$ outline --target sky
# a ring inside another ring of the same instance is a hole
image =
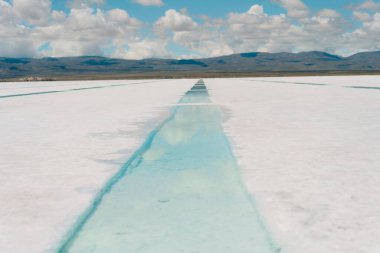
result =
[[[108,57],[130,59],[157,58],[202,58],[246,52],[297,52],[318,50],[345,56],[359,52],[380,50],[380,1],[368,0],[0,0],[0,57],[57,57],[95,55]]]

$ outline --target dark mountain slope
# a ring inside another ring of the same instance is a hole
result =
[[[185,59],[181,60],[165,59],[156,59],[134,60],[112,59],[103,57],[91,56],[35,59],[29,58],[0,58],[0,79],[13,78],[19,78],[31,76],[48,77],[65,76],[126,74],[133,73],[153,73],[166,72],[170,73],[181,72],[208,73],[221,72],[235,73],[264,72],[312,72],[335,71],[380,71],[380,52],[370,52],[360,53],[347,57],[342,57],[318,51],[310,51],[312,52],[290,53],[264,53],[258,52],[244,53],[218,57],[203,59]]]

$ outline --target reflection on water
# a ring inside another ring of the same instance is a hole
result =
[[[221,128],[221,116],[218,108],[210,103],[206,87],[199,81],[180,102],[174,115],[157,133],[148,149],[142,153],[135,168],[116,182],[93,212],[63,246],[59,252],[87,253],[91,252],[102,253],[182,253],[186,252],[221,253],[229,252],[236,253],[261,253],[274,252],[273,248],[252,204],[241,184],[235,163],[228,143]]]

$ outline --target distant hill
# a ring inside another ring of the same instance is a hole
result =
[[[218,57],[202,59],[182,59],[184,60],[166,59],[124,60],[93,56],[53,58],[44,58],[40,59],[28,58],[0,58],[0,79],[32,77],[40,77],[45,78],[50,77],[75,76],[108,75],[120,75],[137,73],[141,74],[152,73],[191,73],[228,73],[295,72],[362,71],[367,72],[376,71],[380,71],[380,52],[370,52],[360,53],[347,57],[343,57],[322,52],[316,51],[311,52],[291,53],[266,53],[256,52],[236,54]]]

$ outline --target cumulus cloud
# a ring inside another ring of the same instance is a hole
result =
[[[161,38],[165,38],[170,41],[185,48],[194,53],[193,55],[197,55],[202,57],[207,56],[217,56],[234,52],[225,42],[220,30],[222,23],[218,20],[211,20],[207,21],[208,17],[203,17],[206,23],[200,24],[196,22],[188,15],[186,9],[179,12],[175,10],[168,10],[165,14],[154,23],[154,30],[157,36]],[[183,55],[178,57],[183,58]]]
[[[368,51],[380,50],[380,42],[378,38],[380,37],[380,13],[375,13],[370,19],[364,22],[362,26],[358,28],[351,33],[345,35],[345,40],[346,42],[345,47],[349,52]]]
[[[234,48],[236,52],[255,51],[270,51],[272,50],[277,51],[290,50],[292,45],[288,43],[276,42],[276,39],[282,37],[287,38],[295,35],[293,30],[294,30],[288,19],[285,15],[275,15],[271,16],[265,13],[262,6],[254,5],[251,9],[244,13],[230,13],[226,21],[226,26],[229,36],[226,36],[231,48]],[[289,34],[286,37],[285,34]]]
[[[13,0],[13,11],[16,16],[20,19],[24,20],[33,25],[39,25],[43,24],[47,22],[50,16],[51,10],[51,0]]]
[[[380,2],[375,2],[372,0],[368,0],[356,6],[356,9],[363,10],[369,10],[376,11],[380,10]]]
[[[0,25],[4,26],[13,23],[13,10],[11,5],[7,2],[3,0],[0,0]]]
[[[361,21],[365,22],[371,20],[371,15],[368,13],[360,11],[354,11],[353,14],[355,18]]]
[[[161,1],[163,0],[133,0],[133,2],[146,6],[162,6],[165,4]]]
[[[34,35],[49,42],[49,49],[42,53],[46,55],[59,56],[72,55],[103,55],[103,49],[112,45],[119,47],[123,46],[134,40],[137,32],[141,25],[141,22],[134,18],[130,17],[128,13],[124,10],[118,9],[113,9],[105,12],[99,9],[93,9],[89,7],[77,8],[72,9],[67,17],[62,22],[36,29]]]
[[[155,23],[154,30],[159,33],[167,31],[172,31],[176,32],[181,31],[189,31],[193,30],[197,27],[197,23],[194,22],[191,17],[190,17],[185,14],[178,12],[173,9],[169,9],[171,10],[166,11],[164,16],[160,17]]]
[[[241,13],[231,13],[224,19],[212,19],[207,17],[203,17],[203,22],[197,23],[188,16],[177,12],[173,10],[167,13],[157,21],[155,25],[159,27],[159,31],[163,30],[171,32],[169,36],[167,32],[165,35],[169,40],[189,50],[202,57],[216,56],[235,53],[255,51],[274,52],[294,52],[314,50],[320,50],[332,52],[342,52],[341,47],[345,42],[344,33],[345,35],[345,21],[339,13],[330,9],[325,9],[313,14],[299,1],[282,1],[288,8],[295,6],[304,10],[303,14],[298,13],[273,15],[267,14],[262,5],[254,5],[245,12]],[[298,23],[296,24],[292,21],[297,17]],[[174,18],[180,15],[181,18]]]
[[[86,4],[81,4],[76,7],[72,7],[68,14],[61,12],[52,10],[41,13],[27,12],[21,6],[15,3],[12,5],[7,2],[0,0],[0,55],[5,56],[17,57],[22,56],[68,56],[91,55],[105,55],[105,49],[110,48],[116,52],[119,48],[126,47],[129,43],[135,41],[142,24],[139,20],[130,16],[125,10],[119,9],[112,9],[108,11],[93,8]],[[47,16],[50,20],[42,22],[38,15]],[[23,25],[24,19],[35,25],[30,27]]]
[[[210,57],[224,55],[232,54],[234,52],[225,40],[223,35],[222,37],[218,31],[209,30],[203,27],[193,31],[189,31],[177,32],[173,34],[173,42],[186,48],[196,53],[200,57]]]
[[[215,19],[203,17],[201,22],[196,23],[192,28],[184,31],[177,30],[172,27],[170,41],[183,47],[202,57],[215,56],[235,53],[255,51],[278,52],[295,52],[317,50],[346,55],[365,50],[380,50],[380,41],[377,39],[380,35],[380,12],[366,17],[362,17],[362,24],[351,32],[347,32],[348,22],[337,11],[329,9],[323,9],[313,14],[309,10],[305,11],[303,15],[293,15],[286,14],[270,15],[265,12],[263,6],[258,5],[254,5],[245,12],[239,13],[230,13],[225,19]],[[287,4],[296,4],[300,1],[287,2]],[[297,22],[293,22],[295,17],[297,17]]]
[[[7,56],[11,57],[24,56],[33,57],[36,53],[35,44],[36,44],[34,40],[28,36],[30,29],[24,25],[19,24],[19,14],[16,15],[16,11],[11,4],[5,1],[0,0],[0,56]]]
[[[310,10],[301,0],[274,0],[286,10],[281,14],[272,15],[266,12],[263,6],[255,4],[243,12],[232,12],[221,18],[212,18],[204,15],[195,18],[186,10],[169,9],[153,23],[144,23],[130,15],[126,10],[120,9],[103,10],[102,5],[105,0],[71,0],[67,12],[52,10],[51,0],[0,0],[0,56],[21,57],[100,55],[120,58],[137,59],[156,57],[164,58],[171,57],[181,58],[188,56],[206,57],[253,51],[279,52],[284,51],[294,52],[314,50],[327,51],[333,53],[348,54],[366,50],[380,50],[380,14],[376,10],[379,4],[373,1],[364,1],[352,9],[352,14],[360,22],[351,31],[346,28],[353,25],[335,10],[323,9],[315,12]],[[173,55],[169,49],[174,44],[184,49],[184,55]]]
[[[256,5],[254,5],[249,9],[247,13],[250,14],[256,15],[260,15],[264,14],[264,10],[263,6],[255,4]]]
[[[140,40],[142,41],[137,41],[129,43],[127,48],[119,48],[112,56],[116,58],[133,59],[137,59],[156,58],[170,58],[175,57],[167,51],[167,41],[157,40]]]
[[[380,11],[380,2],[375,2],[371,0],[367,0],[359,4],[353,6],[353,16],[358,20],[364,22],[369,22],[375,16],[373,15],[377,13],[376,12]]]
[[[275,2],[279,3],[281,6],[287,10],[289,16],[295,18],[307,18],[309,14],[309,10],[307,6],[301,1],[303,0],[275,0]]]

